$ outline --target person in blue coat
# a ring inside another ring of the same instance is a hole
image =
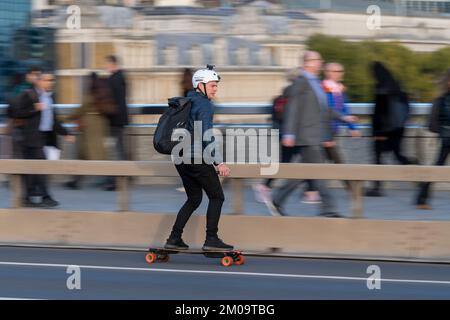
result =
[[[325,80],[322,81],[322,87],[327,95],[328,101],[328,106],[345,117],[351,115],[347,105],[347,97],[345,93],[345,87],[342,83],[344,75],[344,67],[338,63],[327,63],[325,66]],[[344,162],[335,139],[335,137],[338,132],[339,128],[342,124],[346,125],[350,133],[351,137],[360,137],[361,135],[355,124],[356,123],[337,121],[339,120],[333,120],[330,124],[332,127],[332,135],[330,140],[323,143],[325,153],[329,161],[339,164],[345,163]],[[350,189],[350,184],[346,181],[345,183],[347,188]]]

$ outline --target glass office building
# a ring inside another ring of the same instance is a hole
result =
[[[0,103],[4,102],[5,98],[5,92],[10,84],[13,75],[17,67],[17,63],[12,54],[12,38],[16,29],[25,27],[29,25],[30,17],[32,6],[31,0],[0,0]]]

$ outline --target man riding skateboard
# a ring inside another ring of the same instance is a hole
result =
[[[218,170],[220,176],[229,176],[231,170],[223,163],[217,163],[210,159],[205,159],[202,152],[200,161],[197,154],[192,154],[190,163],[183,162],[175,165],[176,169],[182,180],[187,196],[187,200],[179,211],[171,233],[164,247],[165,249],[186,250],[190,247],[182,240],[183,230],[193,212],[200,206],[202,199],[202,193],[204,189],[209,199],[206,217],[206,239],[202,249],[206,251],[226,250],[233,250],[233,246],[224,243],[218,236],[218,226],[222,207],[224,200],[224,194],[217,173]],[[202,138],[207,130],[212,129],[213,123],[214,105],[211,100],[215,98],[217,93],[220,80],[219,74],[214,70],[213,66],[208,65],[207,69],[201,69],[194,73],[192,80],[194,90],[190,91],[187,96],[191,101],[191,109],[189,117],[189,122],[188,131],[192,134],[194,130],[194,122],[201,122]],[[202,140],[202,151],[210,144]]]

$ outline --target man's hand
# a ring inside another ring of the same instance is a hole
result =
[[[332,141],[326,141],[322,143],[323,147],[327,148],[331,148],[336,146],[336,142]]]
[[[229,176],[230,174],[230,169],[223,163],[218,166],[219,174],[220,176],[225,177]]]
[[[36,111],[41,111],[45,109],[45,105],[42,103],[34,103],[34,107]]]
[[[64,140],[69,143],[75,143],[76,139],[75,136],[71,135],[66,135],[68,136],[64,136]]]
[[[294,147],[295,145],[295,139],[291,137],[283,137],[282,140],[282,145],[286,147]]]
[[[344,122],[350,123],[354,123],[358,121],[358,117],[350,115],[348,116],[343,116],[342,119]]]
[[[351,137],[355,138],[356,137],[361,137],[361,132],[358,130],[350,130]]]

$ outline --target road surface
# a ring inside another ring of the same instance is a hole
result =
[[[245,265],[226,268],[220,265],[219,260],[198,255],[180,254],[171,256],[171,262],[148,264],[144,260],[145,252],[128,251],[17,247],[0,247],[0,299],[134,299],[183,300],[203,299],[212,300],[238,300],[243,299],[260,300],[285,299],[289,300],[306,299],[450,299],[450,265],[442,264],[408,263],[372,261],[355,261],[349,260],[264,257],[247,256]],[[377,277],[376,270],[380,271],[381,280],[377,290]]]

